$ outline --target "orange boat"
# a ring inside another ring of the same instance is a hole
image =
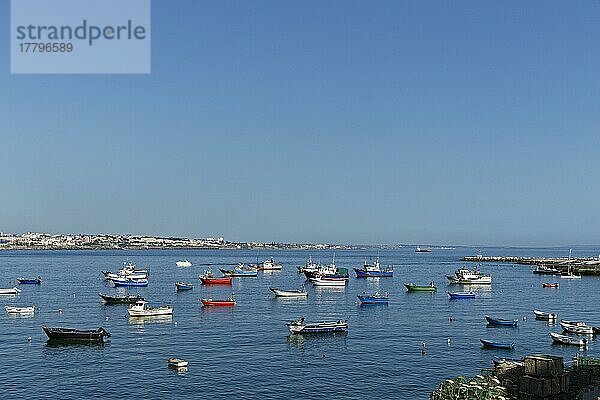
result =
[[[233,284],[232,283],[232,277],[227,277],[223,276],[221,277],[217,277],[213,276],[212,272],[210,270],[205,272],[205,274],[199,276],[199,278],[203,284],[229,285]]]
[[[202,302],[203,306],[235,306],[236,302],[233,296],[228,299],[220,300],[210,299],[212,298],[204,299],[200,299],[201,303]]]

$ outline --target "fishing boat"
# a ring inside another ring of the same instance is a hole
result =
[[[317,277],[309,278],[310,282],[312,282],[314,286],[335,286],[340,287],[345,286],[347,282],[347,278],[338,277],[320,276],[315,276]]]
[[[103,293],[99,293],[99,296],[108,304],[128,304],[135,303],[138,301],[142,301],[146,300],[141,296],[139,295],[127,295],[111,296]]]
[[[568,270],[566,273],[563,273],[559,276],[563,279],[581,279],[581,275],[576,275],[572,272],[570,266]]]
[[[559,284],[557,283],[542,283],[542,287],[547,288],[558,288],[559,286]]]
[[[433,282],[432,282],[428,285],[418,285],[411,283],[403,283],[406,288],[408,292],[435,292],[437,291],[437,287],[435,286]]]
[[[320,264],[316,263],[313,262],[311,257],[309,257],[309,259],[306,263],[305,265],[297,267],[298,273],[303,273],[307,272],[312,273],[318,271],[321,266]]]
[[[474,292],[468,292],[462,291],[464,292],[447,292],[451,300],[452,299],[474,299],[476,296]]]
[[[112,335],[101,327],[95,330],[82,330],[58,327],[55,328],[43,326],[44,331],[50,340],[63,341],[72,341],[95,342],[103,342],[105,337],[109,337]]]
[[[361,305],[388,304],[388,293],[384,293],[382,294],[378,292],[372,293],[368,293],[364,292],[357,296],[361,303]]]
[[[27,307],[23,307],[5,306],[5,309],[6,313],[11,314],[34,314],[35,312],[35,307],[33,306]]]
[[[115,287],[147,287],[148,285],[148,280],[146,279],[142,279],[120,278],[114,278],[110,280],[113,282],[113,283]]]
[[[191,267],[192,265],[192,263],[190,261],[186,260],[181,260],[176,262],[176,266],[181,267]]]
[[[231,285],[232,283],[232,278],[231,276],[227,276],[217,277],[213,275],[211,270],[207,270],[204,274],[199,276],[200,281],[201,280],[202,284],[209,285]]]
[[[593,334],[594,332],[593,328],[592,326],[573,324],[567,323],[561,320],[560,324],[563,329],[563,331],[570,333],[579,334]]]
[[[548,313],[537,310],[534,310],[533,313],[535,314],[535,318],[540,320],[544,320],[555,321],[557,317],[557,314],[555,313]]]
[[[200,299],[201,303],[205,306],[235,306],[236,302],[234,297],[233,294],[230,298],[226,299],[220,299],[204,298]]]
[[[270,259],[266,260],[261,263],[257,264],[256,269],[260,271],[265,271],[282,270],[282,264],[274,262],[274,260],[272,256]]]
[[[168,306],[154,307],[148,307],[147,302],[143,300],[140,300],[133,304],[129,307],[128,312],[131,317],[143,317],[154,316],[173,315],[173,307]]]
[[[486,275],[479,271],[478,271],[476,267],[472,270],[465,268],[461,268],[456,271],[454,275],[446,275],[446,277],[450,282],[452,284],[460,284],[464,285],[473,284],[492,284],[492,275]]]
[[[257,269],[243,264],[240,264],[231,270],[220,269],[221,273],[226,276],[233,277],[257,277]]]
[[[192,283],[188,282],[176,282],[175,284],[176,286],[176,290],[178,291],[182,291],[191,290],[195,287],[194,286]]]
[[[269,288],[275,295],[277,297],[307,297],[307,293],[305,289],[291,290],[288,291],[279,289],[280,288]]]
[[[415,251],[416,252],[418,253],[423,252],[430,252],[432,251],[431,248],[427,247],[416,246]]]
[[[508,319],[494,318],[491,317],[486,315],[485,318],[488,323],[488,324],[492,325],[505,326],[511,326],[516,327],[518,324],[518,319],[514,319],[512,320]]]
[[[35,278],[16,278],[19,284],[34,284],[38,285],[41,284],[42,279],[40,278],[42,277],[38,276]]]
[[[0,288],[0,295],[16,295],[20,293],[21,293],[21,289],[16,288],[18,287],[14,287],[12,288]]]
[[[545,265],[538,265],[536,269],[534,271],[533,269],[533,274],[548,275],[560,275],[560,271],[558,269],[544,266]]]
[[[570,345],[574,345],[582,347],[587,347],[589,341],[585,338],[576,338],[565,335],[558,334],[553,332],[549,333],[552,338],[554,343],[561,344]]]
[[[187,360],[185,360],[177,358],[169,358],[168,361],[168,366],[172,368],[184,368],[188,367],[189,363]]]
[[[576,321],[564,320],[559,321],[563,324],[575,326],[586,326],[586,323],[583,321]]]
[[[346,332],[348,328],[348,324],[346,320],[328,321],[321,322],[315,323],[305,323],[304,317],[301,318],[290,322],[291,323],[286,324],[291,334],[298,334],[321,333],[327,333]]]
[[[515,344],[514,342],[509,343],[507,342],[495,342],[482,339],[480,339],[480,341],[485,348],[490,348],[505,349],[510,350],[514,348]]]
[[[393,277],[393,268],[389,267],[381,268],[378,256],[374,264],[369,263],[365,260],[362,268],[354,268],[355,273],[357,278],[382,277]]]
[[[319,265],[316,270],[304,270],[304,273],[307,279],[310,279],[318,276],[322,276],[334,278],[349,278],[348,271],[346,268],[338,268],[335,263],[335,254],[330,265]]]
[[[113,273],[109,271],[102,271],[102,273],[107,280],[111,280],[117,278],[128,278],[137,280],[146,279],[148,278],[148,270],[139,270],[134,263],[124,263],[123,268],[116,273]]]

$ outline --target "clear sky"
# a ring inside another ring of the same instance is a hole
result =
[[[0,55],[0,143],[0,232],[40,231],[62,233],[134,233],[199,237],[223,236],[231,240],[289,241],[360,243],[424,243],[522,245],[600,244],[600,3],[596,1],[561,2],[557,1],[244,1],[154,0],[152,14],[152,73],[148,75],[10,75],[8,1],[0,1]]]

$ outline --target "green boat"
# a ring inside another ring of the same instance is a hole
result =
[[[412,283],[408,284],[405,283],[404,286],[407,288],[408,292],[433,292],[437,291],[437,290],[436,286],[432,283],[428,285],[416,285]]]

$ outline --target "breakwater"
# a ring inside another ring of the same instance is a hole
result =
[[[473,256],[465,256],[460,261],[482,263],[486,262],[519,264],[520,265],[544,266],[557,269],[562,272],[567,272],[570,268],[573,273],[581,275],[600,275],[600,258],[594,258],[540,257],[501,256],[488,256],[477,255]]]

